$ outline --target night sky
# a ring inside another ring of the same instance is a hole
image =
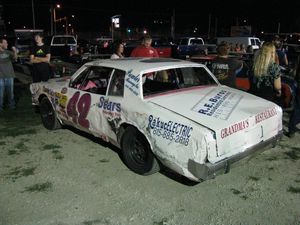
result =
[[[170,25],[170,19],[174,8],[176,17],[175,30],[182,33],[197,28],[198,33],[206,33],[208,29],[208,15],[211,14],[211,26],[214,27],[217,22],[217,31],[221,32],[232,25],[252,25],[254,32],[277,32],[279,22],[280,24],[280,32],[300,32],[300,1],[296,2],[274,0],[263,3],[262,1],[224,1],[210,0],[205,2],[199,1],[181,0],[179,4],[171,1],[154,0],[128,1],[119,1],[103,0],[99,1],[79,0],[42,1],[34,0],[36,25],[36,28],[41,28],[47,31],[50,31],[50,8],[51,4],[60,3],[63,7],[57,11],[57,18],[67,16],[75,29],[84,32],[88,31],[93,32],[104,32],[109,30],[110,22],[110,17],[118,14],[122,15],[121,24],[123,28],[133,28],[137,27],[160,30],[169,29]],[[8,30],[18,28],[32,28],[32,19],[31,0],[2,0],[3,10],[2,20],[4,18]],[[207,6],[198,7],[199,4],[206,4]],[[75,14],[75,19],[70,16]],[[267,6],[262,5],[267,4]]]

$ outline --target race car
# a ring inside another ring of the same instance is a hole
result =
[[[50,130],[58,129],[63,125],[71,125],[81,130],[92,134],[119,147],[124,162],[133,172],[143,175],[149,175],[159,171],[164,166],[194,181],[199,182],[213,177],[220,171],[226,172],[231,164],[249,155],[258,150],[264,150],[266,145],[276,142],[282,136],[282,109],[278,105],[240,90],[221,85],[205,65],[183,60],[167,58],[125,58],[123,59],[106,59],[86,63],[70,77],[52,79],[47,82],[33,83],[30,87],[33,105],[39,106],[43,125]]]

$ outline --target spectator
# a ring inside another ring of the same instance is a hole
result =
[[[296,127],[300,122],[300,56],[298,56],[295,80],[297,83],[297,89],[295,94],[295,98],[293,110],[290,115],[288,127],[288,131],[287,136],[291,138],[294,137],[296,132],[300,130]]]
[[[278,62],[280,66],[287,67],[288,65],[288,60],[286,52],[283,50],[282,43],[281,41],[276,41],[274,44],[276,48],[276,52],[278,57]]]
[[[252,45],[248,45],[246,50],[246,54],[247,53],[253,54],[254,52]]]
[[[114,48],[114,52],[111,56],[111,60],[112,59],[124,58],[124,45],[120,42],[116,43],[115,42]]]
[[[50,61],[51,54],[50,53],[50,47],[44,44],[43,39],[43,35],[41,34],[36,34],[34,37],[36,44],[37,45],[33,46],[30,52],[30,61],[32,64],[32,71],[33,83],[35,82],[46,81],[50,78],[51,74]]]
[[[246,53],[246,49],[245,44],[240,44],[240,51],[238,52],[242,53]]]
[[[274,44],[270,42],[264,42],[263,46],[257,53],[254,58],[253,66],[251,71],[250,78],[251,87],[250,92],[258,96],[266,99],[270,101],[276,102],[281,95],[281,86],[280,69],[279,65],[275,61],[275,57],[276,53]]]
[[[4,96],[5,91],[7,93],[9,108],[14,110],[15,106],[14,95],[14,79],[15,75],[13,67],[12,62],[17,60],[17,51],[15,47],[12,47],[12,51],[8,50],[7,51],[8,44],[6,39],[2,38],[0,38],[0,112],[3,110]]]
[[[236,52],[240,52],[240,44],[238,43],[236,43],[234,50]]]
[[[148,35],[146,35],[143,39],[141,45],[138,46],[134,49],[133,50],[130,56],[133,57],[159,57],[157,50],[152,47],[151,46],[152,42],[152,38]]]
[[[214,74],[221,84],[226,85],[230,87],[236,88],[236,75],[243,67],[243,61],[232,58],[229,57],[229,50],[230,48],[227,42],[223,42],[218,45],[217,50],[217,57],[213,60],[211,64],[211,68],[210,68],[213,74]]]

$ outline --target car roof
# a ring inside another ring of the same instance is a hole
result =
[[[186,36],[178,38],[179,39],[204,39],[201,37],[189,36]]]
[[[114,68],[126,71],[131,70],[131,69],[137,72],[143,71],[146,70],[155,70],[164,67],[176,68],[177,67],[186,67],[190,66],[197,67],[203,67],[204,65],[197,63],[184,60],[177,59],[171,58],[146,58],[126,57],[128,58],[116,59],[105,59],[92,61],[85,64],[85,65],[90,66],[101,66]]]
[[[53,37],[74,37],[75,39],[75,36],[73,35],[53,35]]]

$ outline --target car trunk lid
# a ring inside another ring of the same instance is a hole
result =
[[[185,117],[214,131],[217,145],[215,152],[208,152],[208,160],[213,163],[231,156],[270,138],[278,133],[282,128],[281,119],[282,121],[282,112],[280,107],[271,102],[265,100],[245,92],[223,86],[211,86],[209,87],[203,87],[188,89],[185,91],[172,92],[171,94],[166,93],[158,96],[147,98],[150,102]]]

